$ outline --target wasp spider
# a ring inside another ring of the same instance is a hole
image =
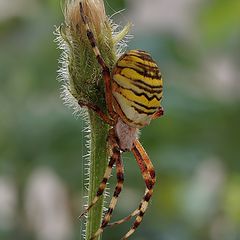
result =
[[[118,224],[122,223],[128,220],[132,217],[136,216],[135,220],[131,228],[122,239],[126,239],[133,234],[136,229],[140,224],[142,220],[153,192],[153,187],[156,180],[154,168],[147,154],[138,139],[138,133],[139,129],[149,124],[151,120],[159,117],[164,114],[160,103],[162,96],[162,78],[158,66],[147,52],[140,50],[132,50],[122,55],[117,62],[111,73],[102,57],[96,44],[96,40],[93,33],[90,28],[81,2],[80,3],[80,14],[85,27],[87,36],[97,60],[102,69],[102,73],[105,86],[105,97],[108,111],[108,115],[104,114],[100,108],[92,104],[79,102],[80,105],[90,108],[98,114],[100,118],[111,126],[108,137],[108,142],[110,149],[110,159],[104,175],[95,197],[91,203],[81,216],[83,216],[98,200],[105,190],[106,184],[111,174],[113,165],[116,164],[117,184],[112,198],[110,202],[108,210],[103,219],[100,227],[91,239],[95,239],[100,234],[101,234],[106,226]],[[121,153],[127,151],[131,151],[134,156],[141,171],[146,186],[145,193],[140,203],[139,207],[128,216],[114,223],[109,224],[111,216],[116,205],[118,197],[122,189],[124,179],[123,168],[121,157]]]

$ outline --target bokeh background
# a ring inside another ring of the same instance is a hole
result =
[[[114,16],[114,20],[122,25],[129,21],[135,23],[131,33],[135,35],[128,47],[148,50],[159,64],[164,77],[164,100],[165,116],[142,130],[141,139],[155,166],[158,179],[154,196],[143,223],[132,239],[145,240],[240,240],[240,234],[240,107],[240,0],[114,0],[106,2],[107,11],[110,16],[124,7],[126,10]],[[77,218],[83,206],[83,157],[86,153],[85,142],[84,123],[72,115],[72,110],[64,106],[60,97],[60,84],[56,81],[59,52],[54,41],[54,25],[60,25],[63,21],[59,0],[0,0],[0,240],[80,240],[80,224]],[[114,216],[117,219],[126,215],[137,206],[143,193],[144,185],[137,165],[129,153],[124,158],[126,177],[125,186]],[[130,225],[126,224],[113,229],[106,230],[103,239],[109,240],[118,239],[128,230]]]

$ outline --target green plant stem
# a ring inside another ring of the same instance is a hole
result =
[[[89,205],[93,199],[96,195],[97,190],[102,179],[107,165],[108,160],[107,145],[107,137],[109,128],[93,111],[89,110],[89,116],[91,132],[90,156],[90,164],[91,162],[90,171],[89,182],[88,201]],[[86,227],[86,239],[88,240],[98,229],[100,227],[102,215],[104,198],[102,196],[89,212]],[[100,240],[99,236],[96,240]]]

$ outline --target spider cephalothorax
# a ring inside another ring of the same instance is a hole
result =
[[[101,183],[94,199],[82,215],[88,211],[97,201],[104,191],[108,180],[111,174],[112,168],[116,163],[117,184],[107,212],[104,217],[101,225],[97,232],[93,235],[91,239],[95,239],[98,235],[102,233],[104,228],[109,225],[119,224],[128,220],[132,217],[137,216],[131,228],[122,239],[127,239],[134,232],[141,222],[153,192],[153,187],[156,181],[154,168],[147,154],[138,139],[138,133],[139,129],[149,124],[151,120],[159,117],[164,114],[160,103],[162,96],[162,78],[158,66],[147,52],[140,50],[132,50],[122,55],[117,62],[111,73],[103,58],[97,46],[95,38],[90,28],[81,3],[80,1],[80,14],[85,27],[87,36],[92,47],[97,60],[102,69],[102,73],[105,86],[105,97],[108,114],[104,114],[100,108],[92,104],[79,101],[79,105],[88,107],[97,113],[101,119],[111,126],[108,137],[108,143],[110,150],[110,159]],[[109,224],[112,213],[116,205],[118,197],[122,189],[124,179],[123,172],[123,166],[120,154],[124,151],[132,151],[140,169],[146,185],[145,193],[138,208],[128,216],[114,223]]]

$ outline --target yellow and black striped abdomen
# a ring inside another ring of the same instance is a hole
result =
[[[142,127],[149,124],[151,120],[152,115],[157,111],[160,106],[160,102],[162,97],[162,80],[160,72],[158,67],[151,57],[147,52],[139,50],[131,50],[120,57],[115,66],[113,70],[113,75],[112,90],[114,103],[114,107],[117,112],[122,119],[129,125],[135,127]]]

